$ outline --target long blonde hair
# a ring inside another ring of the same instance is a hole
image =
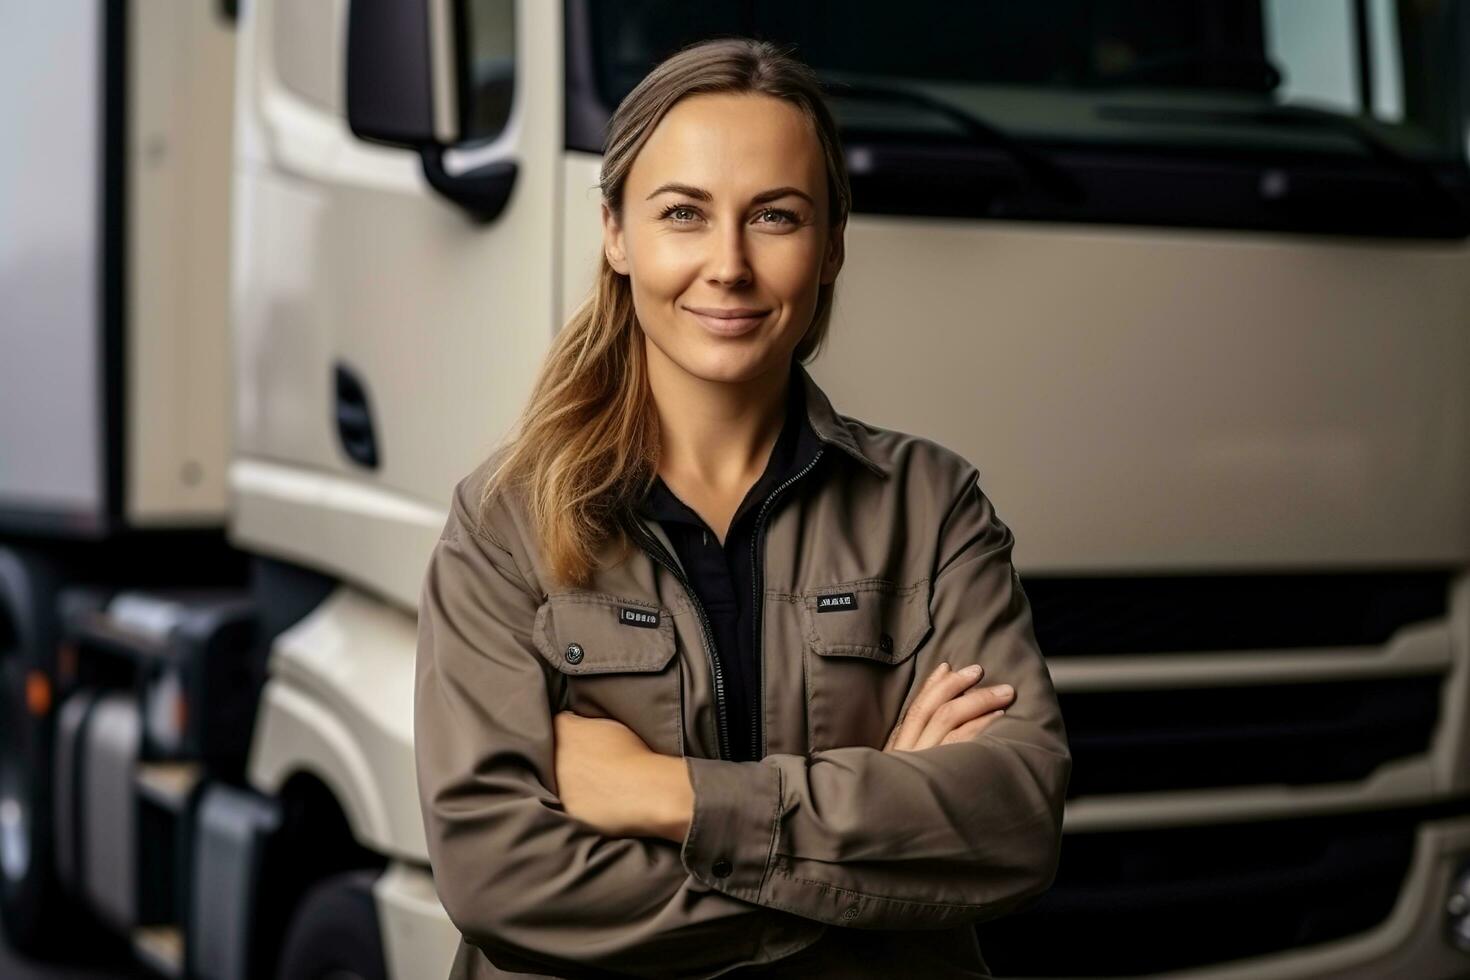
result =
[[[480,503],[482,514],[499,491],[512,486],[522,491],[547,569],[562,582],[585,588],[597,566],[597,553],[608,540],[621,539],[624,558],[629,543],[624,522],[656,477],[661,445],[658,419],[647,379],[646,353],[628,278],[614,270],[601,250],[595,287],[555,337],[499,465],[487,480]],[[686,46],[656,66],[621,102],[611,117],[606,136],[600,178],[601,196],[620,223],[623,218],[623,190],[634,159],[662,117],[682,98],[699,93],[762,93],[787,100],[808,114],[826,159],[830,227],[844,223],[850,209],[850,187],[837,129],[813,69],[768,41],[725,36]],[[829,327],[834,284],[821,284],[812,323],[792,354],[803,364],[820,348]]]

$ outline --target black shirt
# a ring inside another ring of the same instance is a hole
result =
[[[751,486],[733,516],[723,548],[716,533],[658,477],[638,510],[645,515],[657,519],[671,540],[697,598],[709,618],[722,674],[731,757],[738,761],[758,760],[760,669],[754,647],[753,625],[755,524],[768,497],[815,458],[821,445],[807,415],[805,390],[795,369],[789,379],[786,418],[762,476]],[[761,517],[762,536],[768,528],[775,511],[792,497],[800,483],[785,487]],[[801,480],[812,479],[813,473],[806,473]]]

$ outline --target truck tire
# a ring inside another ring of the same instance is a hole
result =
[[[372,887],[380,872],[367,870],[357,870],[333,875],[313,885],[302,898],[293,916],[282,950],[277,980],[350,980],[388,980]]]

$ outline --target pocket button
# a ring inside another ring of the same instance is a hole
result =
[[[584,649],[577,643],[573,642],[568,645],[565,652],[565,658],[569,663],[576,664],[581,662],[584,656]]]
[[[893,640],[890,634],[885,632],[881,634],[879,641],[879,648],[885,653],[891,653],[893,648]]]
[[[733,869],[731,863],[727,860],[721,859],[714,862],[711,870],[714,875],[721,878],[727,877],[731,874]]]

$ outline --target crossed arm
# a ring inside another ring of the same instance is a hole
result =
[[[693,819],[694,789],[686,758],[655,753],[629,727],[611,718],[585,717],[563,710],[554,717],[556,790],[566,812],[608,836],[658,837],[683,845]],[[984,666],[974,663],[960,671],[950,671],[948,663],[942,663],[926,678],[911,706],[889,736],[884,751],[913,751],[975,737],[1001,717],[1015,695],[1009,685],[978,686]]]
[[[774,753],[755,763],[685,757],[688,813],[666,809],[657,819],[665,839],[608,836],[576,818],[556,792],[555,728],[545,666],[531,642],[537,600],[510,553],[474,530],[460,492],[429,564],[421,597],[415,696],[415,747],[428,846],[441,901],[459,930],[495,963],[507,969],[618,970],[648,975],[714,975],[738,964],[772,961],[812,943],[827,924],[883,929],[947,928],[1015,911],[1046,891],[1054,877],[1071,759],[1052,684],[1032,630],[1029,606],[1009,557],[1014,540],[971,475],[945,519],[930,605],[935,633],[919,652],[918,676],[928,677],[943,659],[958,667],[983,661],[989,675],[1014,687],[1014,704],[976,736],[901,752],[852,745],[802,755]],[[916,686],[905,711],[921,703]],[[498,692],[492,711],[482,692]]]

